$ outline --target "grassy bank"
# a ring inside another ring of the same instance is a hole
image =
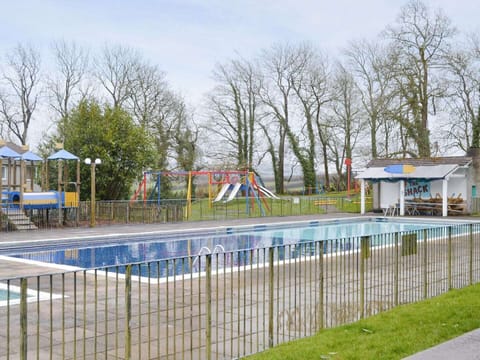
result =
[[[324,330],[312,337],[280,345],[270,350],[247,358],[251,360],[267,359],[271,360],[300,359],[330,359],[334,360],[347,359],[400,359],[480,327],[480,283],[473,286],[459,290],[453,290],[443,295],[414,304],[400,306],[392,310],[346,326]]]

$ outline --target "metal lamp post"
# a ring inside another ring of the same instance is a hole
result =
[[[96,189],[96,182],[95,178],[96,170],[96,165],[100,165],[101,163],[101,159],[97,158],[93,161],[89,158],[84,159],[85,164],[90,165],[91,169],[91,204],[90,227],[95,227],[96,223],[95,215],[96,203],[95,205]]]

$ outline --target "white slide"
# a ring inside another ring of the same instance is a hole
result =
[[[233,189],[229,195],[226,201],[224,202],[228,202],[234,199],[238,192],[241,187],[242,184],[240,183],[236,183]]]
[[[224,184],[222,188],[216,197],[213,201],[214,202],[219,202],[224,196],[230,186],[230,184]]]
[[[265,196],[276,199],[279,199],[279,197],[277,196],[272,192],[266,188],[259,185],[257,185],[258,188]]]

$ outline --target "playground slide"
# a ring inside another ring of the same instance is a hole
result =
[[[258,185],[257,186],[258,188],[265,196],[276,199],[279,199],[279,197],[277,196],[272,192],[266,188],[262,186]]]
[[[226,201],[224,202],[228,202],[234,199],[238,192],[241,187],[242,184],[240,183],[236,183],[233,189],[229,195]]]
[[[224,196],[230,186],[230,184],[224,184],[222,188],[216,197],[213,201],[213,202],[217,202],[221,200]]]

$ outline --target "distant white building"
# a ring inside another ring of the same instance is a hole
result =
[[[361,212],[365,214],[365,201],[367,182],[371,185],[374,211],[386,214],[411,215],[457,215],[470,213],[472,198],[476,196],[478,183],[474,167],[475,153],[474,156],[446,157],[424,159],[420,158],[398,159],[374,159],[368,163],[366,169],[355,177],[361,182],[362,200]]]

